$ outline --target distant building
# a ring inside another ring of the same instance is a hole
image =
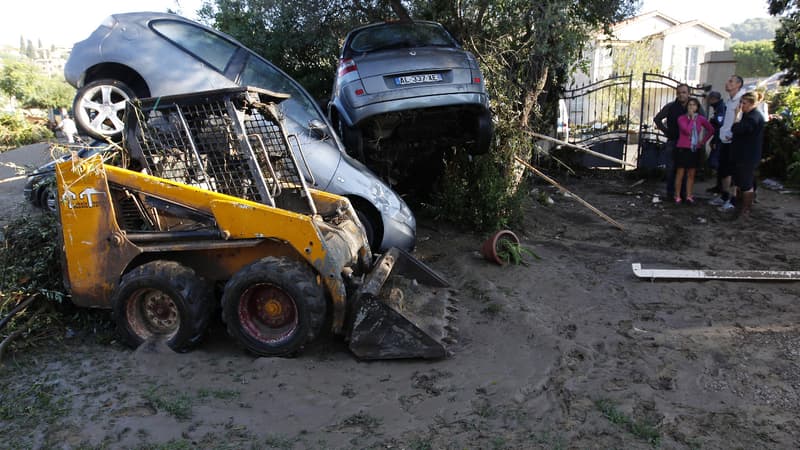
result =
[[[681,22],[657,11],[652,11],[612,25],[612,37],[598,36],[590,45],[585,56],[588,63],[588,71],[576,73],[571,81],[573,85],[586,84],[605,79],[611,76],[633,72],[629,67],[626,71],[625,62],[618,59],[625,49],[638,44],[641,53],[647,53],[646,57],[659,72],[692,85],[701,84],[701,65],[704,61],[706,53],[726,50],[727,44],[730,34],[699,20]]]
[[[43,72],[50,77],[63,78],[63,74],[64,66],[68,58],[71,48],[63,47],[56,47],[52,49],[39,50],[39,58],[33,60],[34,64],[41,68]]]

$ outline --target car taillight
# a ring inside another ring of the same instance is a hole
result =
[[[480,77],[473,77],[473,83],[478,84],[480,84],[482,80],[481,79]]]
[[[342,59],[339,63],[338,71],[338,75],[340,78],[350,73],[355,72],[356,77],[358,77],[357,68],[356,63],[351,59]]]

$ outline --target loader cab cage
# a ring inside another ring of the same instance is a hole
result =
[[[251,87],[241,87],[165,97],[141,99],[128,103],[125,118],[125,143],[133,161],[150,175],[304,214],[316,215],[317,211],[287,137],[276,105],[289,96]],[[305,163],[302,150],[297,148],[298,157]]]

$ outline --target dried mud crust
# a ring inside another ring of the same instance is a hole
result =
[[[131,447],[171,443],[175,446],[344,449],[359,448],[633,448],[797,448],[800,441],[800,355],[797,350],[800,321],[799,283],[736,281],[652,281],[634,278],[630,263],[639,262],[646,267],[798,270],[800,253],[800,198],[763,190],[749,222],[736,222],[700,201],[693,207],[651,202],[664,185],[650,180],[632,188],[633,180],[608,177],[558,180],[626,228],[619,231],[573,200],[537,183],[527,201],[524,222],[512,230],[542,258],[524,266],[497,266],[483,260],[478,251],[487,235],[465,232],[420,217],[416,255],[442,274],[457,292],[459,343],[452,357],[441,361],[396,361],[360,362],[348,353],[344,341],[329,338],[309,347],[297,358],[256,358],[242,354],[218,323],[196,351],[184,354],[137,355],[117,344],[100,344],[74,339],[32,355],[17,355],[12,370],[2,373],[0,409],[17,403],[29,408],[0,415],[12,447],[92,446]],[[554,204],[546,206],[537,201],[542,191],[553,197]]]

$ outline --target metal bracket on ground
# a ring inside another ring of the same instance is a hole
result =
[[[757,280],[790,281],[800,280],[800,271],[747,270],[697,270],[675,269],[643,269],[641,263],[633,263],[632,268],[634,273],[638,278],[655,279],[716,279],[739,280]]]

